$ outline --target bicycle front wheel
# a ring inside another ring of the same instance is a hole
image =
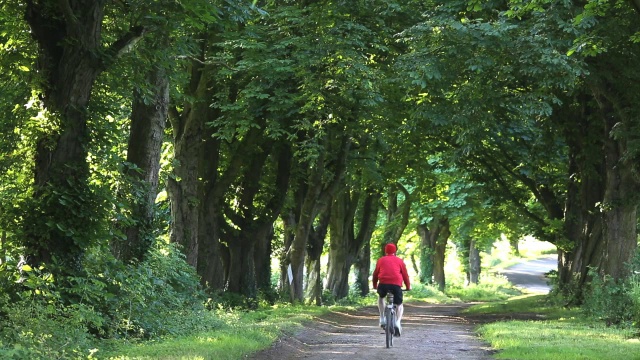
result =
[[[395,314],[392,310],[387,313],[386,320],[385,331],[386,343],[386,347],[389,348],[393,346],[394,324],[395,326]]]

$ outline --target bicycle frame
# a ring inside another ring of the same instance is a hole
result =
[[[394,296],[392,292],[388,292],[386,298],[385,316],[386,320],[385,329],[385,339],[386,347],[388,348],[393,346],[393,339],[395,331],[396,306],[393,301],[394,300]]]

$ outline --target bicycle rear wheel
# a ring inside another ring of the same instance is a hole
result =
[[[387,312],[385,330],[386,343],[386,347],[389,348],[393,346],[393,341],[395,318],[395,314],[392,310]]]

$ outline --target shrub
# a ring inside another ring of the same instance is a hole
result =
[[[153,338],[169,334],[176,335],[189,333],[193,327],[204,323],[199,319],[205,311],[204,305],[205,297],[194,269],[185,262],[182,255],[173,245],[153,249],[143,262],[124,266],[101,254],[93,259],[92,266],[88,270],[92,276],[78,280],[73,288],[84,293],[82,297],[87,299],[91,304],[96,304],[111,320],[101,332],[105,337],[128,337]]]
[[[94,250],[87,254],[86,272],[84,276],[64,279],[65,288],[57,289],[50,275],[43,269],[2,265],[0,269],[4,286],[0,290],[0,358],[15,359],[86,359],[92,355],[98,339],[137,338],[149,339],[169,335],[184,335],[212,329],[224,325],[215,313],[204,309],[205,297],[194,270],[185,262],[182,255],[172,246],[153,248],[145,261],[135,264],[125,265],[115,260],[108,251]]]
[[[55,302],[48,303],[39,299],[28,299],[11,304],[3,309],[6,313],[0,332],[0,358],[7,359],[86,359],[93,351],[95,344],[94,340],[87,331],[87,324],[94,323],[100,324],[103,320],[101,316],[88,306],[78,304],[65,306]]]
[[[585,291],[584,302],[582,308],[583,312],[589,317],[605,321],[609,325],[614,324],[621,325],[638,324],[640,321],[640,283],[637,275],[633,275],[628,279],[623,282],[615,281],[609,277],[601,277],[593,271],[590,274],[592,280]]]

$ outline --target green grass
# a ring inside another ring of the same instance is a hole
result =
[[[586,319],[578,309],[565,309],[558,306],[546,295],[526,295],[506,301],[477,305],[466,310],[468,314],[518,314],[535,313],[546,320],[540,321],[508,321],[491,323],[481,326],[478,330],[479,335],[493,347],[500,351],[495,355],[496,359],[526,360],[531,359],[539,360],[606,359],[640,359],[640,339],[632,330],[606,326],[602,323]]]
[[[126,360],[131,359],[220,359],[239,359],[244,354],[261,349],[277,338],[278,334],[273,331],[265,331],[257,329],[242,329],[238,328],[206,333],[188,337],[172,339],[160,342],[155,342],[129,346],[121,349],[119,355],[107,355],[108,359]]]
[[[552,298],[546,295],[539,295],[526,294],[513,297],[505,301],[490,302],[490,303],[475,305],[465,310],[466,314],[498,314],[521,313],[535,313],[540,315],[547,319],[555,319],[580,316],[579,309],[569,309],[563,308]]]
[[[463,284],[455,283],[447,286],[445,290],[446,295],[454,299],[464,302],[491,302],[505,300],[514,296],[520,295],[522,292],[511,284],[504,276],[498,275],[483,274],[479,284],[473,284],[465,286]]]
[[[229,312],[220,314],[224,319],[225,325],[218,329],[189,336],[132,344],[119,343],[112,345],[110,349],[97,352],[95,357],[100,359],[123,360],[172,359],[180,360],[231,359],[237,359],[267,347],[283,334],[292,332],[305,322],[330,310],[325,307],[281,305],[250,312]]]
[[[527,360],[552,360],[591,359],[595,360],[606,359],[640,359],[640,341],[634,337],[630,330],[618,329],[573,318],[548,321],[514,321],[494,323],[482,326],[479,330],[479,334],[495,348],[500,350],[494,357],[498,359]]]

